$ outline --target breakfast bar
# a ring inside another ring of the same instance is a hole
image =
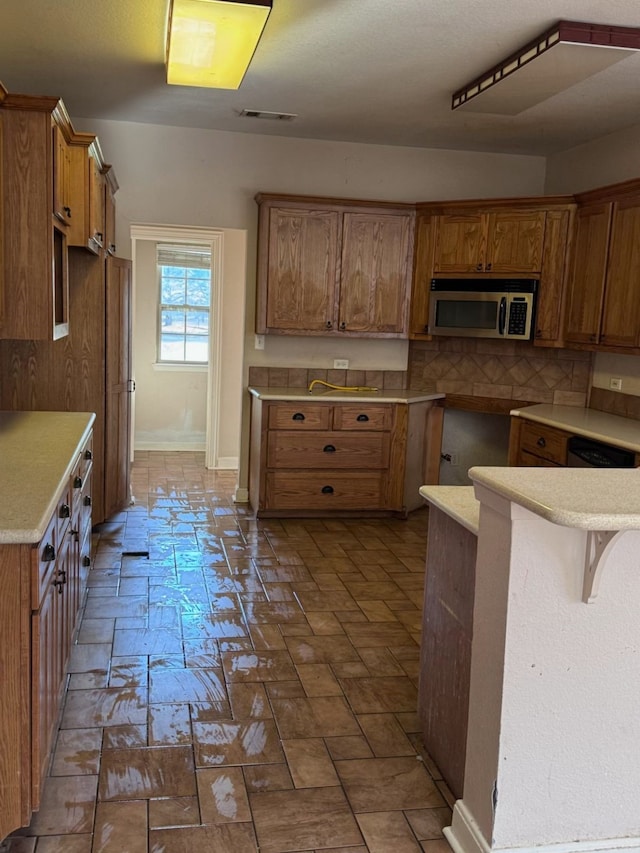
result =
[[[640,473],[636,470],[504,468],[476,467],[469,471],[479,508],[465,769],[462,796],[457,800],[446,836],[456,853],[541,848],[566,851],[637,849],[640,844],[640,815],[637,807],[640,699],[637,686],[640,681],[640,643],[638,550],[640,546]],[[440,499],[438,486],[422,492],[432,507],[446,508],[446,495]]]

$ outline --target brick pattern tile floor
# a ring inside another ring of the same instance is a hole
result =
[[[137,453],[132,475],[135,504],[98,529],[85,609],[69,664],[68,687],[42,805],[29,827],[9,837],[0,847],[2,853],[253,853],[401,853],[450,851],[441,831],[450,822],[451,794],[421,746],[416,707],[427,510],[417,510],[408,520],[370,519],[255,520],[247,506],[233,504],[235,472],[206,472],[203,453]]]

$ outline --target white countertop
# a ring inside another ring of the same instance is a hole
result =
[[[445,393],[435,392],[415,391],[400,389],[392,389],[364,392],[356,392],[338,391],[318,386],[310,393],[303,388],[273,387],[255,387],[251,386],[247,389],[254,396],[262,400],[271,401],[312,401],[317,400],[329,402],[359,402],[365,400],[369,402],[400,403],[406,404],[441,399],[445,397]]]
[[[479,525],[479,502],[474,495],[474,486],[450,486],[426,485],[419,488],[420,495],[429,503],[441,510],[459,523],[473,534],[477,536]]]
[[[640,453],[640,421],[591,409],[563,405],[538,404],[512,410],[511,415],[542,423],[580,435],[604,442]]]
[[[94,413],[56,412],[0,412],[0,544],[36,544],[42,537],[71,474],[77,451],[88,435],[95,419]]]
[[[469,471],[469,476],[474,483],[484,486],[509,500],[558,525],[580,529],[605,531],[635,529],[640,529],[640,469],[553,468],[549,467],[532,468],[512,467],[472,467]]]

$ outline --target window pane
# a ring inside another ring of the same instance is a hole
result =
[[[185,360],[185,340],[184,335],[180,334],[163,333],[161,334],[160,347],[160,361],[175,361],[179,362]]]
[[[161,303],[166,304],[173,304],[182,305],[186,304],[185,294],[186,292],[185,279],[182,277],[176,277],[163,275],[161,281]]]
[[[210,303],[210,279],[208,271],[204,271],[206,274],[206,278],[199,277],[195,278],[188,277],[186,292],[187,291],[186,304],[191,305],[208,307]],[[204,272],[202,271],[189,271],[192,272]]]
[[[208,312],[200,311],[190,311],[187,313],[186,326],[186,330],[187,334],[193,334],[208,335],[209,317]]]
[[[186,319],[184,311],[180,311],[163,309],[161,315],[162,334],[163,336],[167,333],[184,335],[186,330]]]
[[[203,336],[191,335],[186,336],[185,355],[186,361],[197,362],[208,362],[208,338]]]

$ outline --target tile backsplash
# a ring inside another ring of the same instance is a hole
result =
[[[417,390],[433,388],[444,393],[581,406],[587,403],[591,375],[592,355],[588,352],[536,347],[529,343],[443,337],[429,342],[412,342],[409,354],[409,387]]]
[[[310,382],[316,378],[333,384],[346,386],[365,385],[388,390],[402,389],[407,387],[408,372],[404,371],[318,369],[275,367],[260,367],[254,366],[249,368],[249,385],[256,387],[270,387],[307,388]]]

